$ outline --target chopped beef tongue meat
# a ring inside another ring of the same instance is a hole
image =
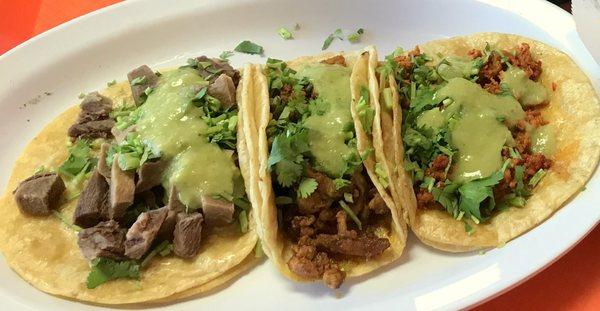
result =
[[[78,244],[81,251],[85,258],[92,260],[99,257],[104,257],[119,260],[124,258],[124,253],[125,229],[119,228],[119,224],[112,220],[102,222],[91,228],[82,229],[78,234]]]
[[[233,106],[236,102],[236,88],[231,77],[223,73],[212,83],[208,87],[207,91],[208,95],[212,96],[219,100],[221,104],[224,108],[229,108]]]
[[[195,59],[200,63],[210,63],[210,66],[208,67],[199,66],[198,69],[199,73],[203,78],[207,79],[211,82],[214,82],[220,74],[225,74],[231,78],[236,88],[240,79],[239,71],[236,70],[232,67],[226,62],[217,58],[209,58],[205,56],[200,56]]]
[[[343,198],[344,193],[351,193],[354,203],[348,203],[353,212],[358,215],[363,225],[367,225],[371,215],[385,214],[390,211],[376,191],[369,191],[374,185],[368,184],[362,172],[356,172],[351,179],[351,184],[342,189],[336,190],[332,179],[326,175],[312,170],[307,170],[307,176],[316,180],[318,184],[317,189],[307,199],[297,198],[297,208],[284,211],[284,220],[287,224],[292,239],[297,239],[297,244],[293,248],[294,253],[288,264],[289,269],[299,275],[309,279],[316,279],[321,278],[329,288],[338,288],[345,278],[345,274],[338,266],[335,260],[341,257],[349,259],[361,258],[366,259],[378,256],[391,246],[388,239],[358,231],[353,221],[348,222],[349,217],[344,210],[340,208],[336,202]]]
[[[138,178],[136,183],[135,190],[136,193],[140,193],[151,189],[156,186],[160,185],[162,176],[168,162],[160,158],[159,160],[150,162],[146,162],[139,167],[137,171]]]
[[[95,170],[88,181],[77,202],[77,206],[73,215],[73,223],[83,228],[86,228],[94,226],[100,222],[109,219],[108,215],[109,203],[109,186],[105,178],[100,174],[98,170]]]
[[[32,176],[22,181],[13,193],[17,204],[21,212],[30,215],[38,216],[50,214],[58,205],[61,194],[65,191],[65,184],[59,175],[55,173],[40,173]]]
[[[108,98],[101,95],[97,92],[92,92],[86,96],[80,105],[81,111],[76,122],[68,130],[68,135],[73,138],[108,138],[112,137],[111,130],[115,123],[113,119],[110,118],[110,113],[112,110],[112,101]]]
[[[170,209],[168,205],[167,207],[168,211],[164,221],[163,222],[157,234],[157,238],[162,239],[160,240],[172,241],[173,239],[173,233],[175,229],[177,218],[177,216],[180,212]]]
[[[201,213],[193,213],[189,214],[183,213],[179,213],[177,216],[175,229],[173,233],[174,236],[173,241],[173,249],[175,254],[183,258],[193,258],[198,252],[201,245],[201,236],[203,217]]]
[[[120,219],[124,214],[126,209],[133,204],[135,191],[134,172],[124,171],[119,167],[118,161],[114,160],[112,164],[110,184],[110,202],[109,215],[110,219]]]
[[[129,72],[127,75],[130,85],[134,102],[138,105],[145,101],[144,95],[145,90],[149,87],[154,88],[158,81],[158,77],[147,65],[143,65],[136,68]],[[143,81],[134,85],[133,86],[133,81],[136,79]]]
[[[213,225],[221,225],[228,224],[233,222],[233,216],[235,208],[233,203],[231,202],[220,199],[216,199],[206,195],[203,195],[201,198],[202,212],[203,210],[204,217],[207,223]]]
[[[135,259],[139,259],[148,251],[167,215],[168,211],[167,207],[161,208],[142,213],[138,217],[135,223],[127,230],[125,245],[125,254],[128,258]]]
[[[106,157],[110,148],[110,144],[106,143],[101,144],[100,152],[98,158],[98,163],[97,168],[99,173],[103,176],[108,179],[110,179],[111,175],[111,168],[107,166]]]
[[[93,138],[91,139],[100,138],[111,138],[112,136],[111,130],[115,123],[115,121],[111,119],[102,120],[90,121],[85,123],[79,124],[74,124],[70,127],[68,131],[68,135],[73,138]]]
[[[78,117],[77,123],[83,123],[93,121],[108,119],[112,110],[112,101],[108,98],[101,95],[97,92],[91,92],[85,97],[80,105],[81,111]]]

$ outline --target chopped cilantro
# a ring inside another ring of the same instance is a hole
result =
[[[318,184],[316,180],[312,178],[305,178],[299,183],[297,191],[298,197],[302,198],[306,198],[310,196],[317,188]]]
[[[247,212],[244,210],[243,210],[239,213],[238,218],[239,222],[240,230],[242,233],[246,233],[248,230],[249,225],[248,223],[248,219]]]
[[[363,28],[359,28],[357,31],[348,35],[347,38],[349,42],[354,43],[359,42],[362,34],[364,33],[364,29]]]
[[[226,51],[228,50],[224,51],[219,55],[219,58],[224,61],[228,62],[230,57],[233,56],[234,53],[231,51]]]
[[[141,76],[134,78],[131,82],[131,86],[142,85],[147,83],[147,77],[145,76]]]
[[[283,27],[278,30],[278,32],[279,36],[283,39],[286,40],[293,39],[293,36],[291,32],[287,29]]]
[[[255,258],[260,258],[264,256],[264,253],[261,240],[259,238],[255,246]]]
[[[115,85],[117,83],[116,80],[112,80],[112,81],[107,82],[107,86],[109,87]]]
[[[338,190],[350,185],[351,183],[350,181],[342,178],[337,178],[333,180],[334,185],[336,189],[337,190]]]
[[[97,159],[93,158],[91,152],[90,141],[82,139],[78,139],[69,149],[69,155],[67,159],[62,164],[59,168],[59,172],[64,175],[72,178],[78,175],[83,171],[85,173],[91,171],[95,166],[97,162]]]
[[[344,39],[343,33],[341,29],[336,29],[335,31],[326,38],[322,46],[322,50],[327,50],[335,38],[337,38],[343,41]]]
[[[147,266],[153,258],[157,255],[159,255],[163,257],[167,256],[172,252],[173,246],[169,241],[164,240],[147,254],[141,262],[140,264],[140,268],[143,268]]]
[[[86,94],[82,92],[78,95],[79,100],[80,99],[84,99],[86,96]]]
[[[533,187],[535,187],[541,180],[546,174],[546,171],[543,169],[539,169],[531,178],[529,181],[529,185]]]
[[[354,203],[354,200],[352,194],[348,193],[344,193],[344,200],[349,203]]]
[[[372,127],[375,111],[370,105],[369,96],[369,89],[363,86],[360,92],[361,95],[356,107],[357,113],[362,125],[363,129],[367,135],[372,132]]]
[[[360,220],[357,216],[348,205],[345,201],[341,200],[338,202],[339,204],[345,212],[356,224],[359,228],[359,230],[362,230],[362,224]]]
[[[72,230],[76,232],[78,232],[82,229],[78,226],[73,224],[65,215],[60,212],[56,210],[54,210],[53,213],[62,223]]]
[[[376,163],[374,169],[375,173],[377,176],[378,180],[383,187],[386,188],[389,186],[389,181],[387,172],[383,169],[380,163]]]
[[[234,51],[247,54],[263,54],[263,47],[252,42],[247,40],[240,42],[235,48]]]
[[[473,228],[470,224],[465,221],[464,224],[465,229],[466,233],[470,236],[471,235],[475,232],[475,228]]]
[[[137,169],[139,167],[149,160],[161,157],[161,153],[156,146],[147,141],[142,141],[135,133],[131,133],[120,144],[112,145],[107,153],[106,162],[110,166],[116,157],[120,168],[125,171]]]
[[[140,265],[135,261],[130,260],[124,261],[117,261],[107,258],[100,257],[95,259],[91,262],[91,270],[87,278],[87,288],[92,289],[112,279],[125,278],[139,279],[140,275]]]

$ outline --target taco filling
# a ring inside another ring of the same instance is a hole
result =
[[[390,240],[381,231],[389,227],[390,211],[363,168],[362,159],[368,155],[357,152],[355,131],[351,111],[350,77],[352,70],[346,63],[344,56],[340,55],[319,62],[305,63],[293,70],[280,60],[268,59],[266,66],[272,119],[267,128],[267,135],[270,148],[268,163],[271,169],[277,210],[279,229],[287,240],[292,242],[293,255],[287,262],[288,268],[303,280],[321,280],[330,288],[338,288],[346,276],[345,265],[376,258],[390,247]],[[368,101],[368,92],[365,88],[362,101]]]
[[[60,167],[44,169],[22,182],[15,192],[16,202],[23,213],[38,216],[49,215],[53,212],[78,233],[77,243],[83,256],[90,261],[91,271],[87,279],[87,288],[94,288],[111,279],[122,278],[140,278],[141,271],[156,257],[175,256],[185,259],[194,259],[202,250],[202,241],[209,235],[231,232],[241,235],[249,230],[249,207],[238,163],[236,150],[237,126],[236,87],[239,81],[239,72],[223,61],[202,56],[188,61],[189,65],[157,73],[144,65],[128,73],[129,84],[121,83],[123,87],[130,87],[132,96],[120,103],[113,103],[111,99],[96,92],[88,94],[80,105],[81,111],[77,120],[68,130],[70,148],[68,157]],[[71,200],[77,200],[71,223],[59,208]]]
[[[418,47],[408,53],[398,50],[387,57],[381,73],[393,74],[398,82],[400,104],[403,110],[402,136],[405,150],[405,168],[411,175],[419,209],[439,209],[447,211],[455,219],[464,221],[466,233],[473,234],[474,228],[469,224],[485,222],[507,207],[522,207],[552,164],[554,145],[553,127],[544,118],[543,110],[549,101],[550,91],[537,81],[542,71],[541,61],[533,58],[528,44],[524,43],[511,50],[498,50],[488,44],[480,50],[474,49],[466,55],[437,55],[436,59],[420,52]]]

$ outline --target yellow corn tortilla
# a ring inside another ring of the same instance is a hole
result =
[[[43,129],[27,146],[16,162],[4,195],[0,200],[0,207],[3,212],[0,221],[0,248],[9,266],[28,282],[42,291],[67,298],[102,304],[129,304],[156,301],[167,302],[206,292],[221,285],[251,267],[255,261],[253,253],[257,240],[252,212],[249,221],[249,232],[241,234],[237,225],[215,228],[205,228],[201,250],[193,260],[186,260],[173,256],[164,257],[157,256],[141,272],[141,280],[123,279],[112,280],[94,289],[88,289],[85,283],[90,270],[89,263],[80,252],[77,242],[77,233],[53,215],[42,217],[32,217],[22,214],[17,207],[12,192],[20,181],[32,175],[39,166],[58,167],[67,156],[67,129],[76,119],[80,109],[77,105],[65,111]],[[124,82],[112,86],[101,92],[115,103],[132,102],[129,84]],[[57,209],[70,222],[77,200],[73,200]],[[239,162],[243,177],[247,178],[248,167],[244,153],[240,152]],[[249,98],[242,83],[237,90],[240,107],[244,105],[243,100]],[[245,137],[238,132],[241,142]]]
[[[556,151],[552,157],[553,165],[542,180],[536,187],[524,207],[513,207],[492,217],[489,221],[481,224],[469,223],[476,231],[471,235],[467,234],[462,221],[457,221],[444,211],[431,209],[417,209],[415,195],[412,191],[404,196],[404,205],[408,210],[411,228],[421,241],[433,247],[450,252],[461,252],[500,246],[533,228],[542,222],[563,206],[568,200],[580,192],[596,168],[600,152],[600,110],[598,96],[586,75],[566,54],[541,42],[516,35],[496,33],[481,33],[472,35],[434,41],[419,46],[422,52],[433,58],[434,63],[440,62],[440,56],[466,56],[470,49],[483,49],[487,42],[501,50],[510,50],[524,42],[529,44],[533,57],[542,61],[542,74],[538,80],[551,92],[549,105],[543,109],[544,118],[556,129]],[[396,182],[402,185],[413,185],[405,172]],[[401,140],[395,140],[396,150],[401,150]],[[397,157],[396,161],[399,168],[403,167],[403,160]],[[397,89],[392,77],[388,77],[391,86]]]
[[[254,100],[253,105],[246,107],[244,119],[246,123],[245,131],[247,143],[253,147],[248,148],[255,153],[251,162],[254,167],[254,176],[250,179],[257,187],[252,204],[259,207],[255,217],[259,228],[258,232],[265,254],[269,257],[284,276],[296,281],[314,281],[303,278],[294,273],[288,268],[287,263],[293,254],[292,247],[295,243],[291,241],[279,230],[277,216],[277,208],[275,202],[270,171],[268,165],[269,148],[267,138],[266,129],[271,117],[269,102],[268,84],[262,65],[250,65],[253,72],[254,94]],[[349,278],[365,274],[383,266],[397,259],[401,254],[405,246],[406,232],[397,222],[398,217],[394,216],[390,219],[389,228],[384,231],[392,246],[381,255],[365,261],[348,261],[338,262]],[[357,128],[357,119],[354,107],[359,95],[360,89],[358,85],[368,85],[368,75],[362,71],[369,66],[364,58],[360,56],[362,52],[342,53],[345,58],[347,66],[354,66],[351,78],[352,105],[352,116]],[[304,64],[318,62],[341,54],[339,53],[325,53],[320,55],[303,57],[287,62],[289,68],[296,69]],[[393,215],[397,214],[394,204],[385,189],[382,194]],[[383,189],[377,180],[372,178],[372,169],[369,174],[378,190]],[[365,137],[358,137],[358,143],[367,146]],[[374,165],[374,155],[370,155],[368,162]],[[363,133],[357,130],[357,136]]]

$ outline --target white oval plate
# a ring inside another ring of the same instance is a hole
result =
[[[318,53],[325,37],[339,27],[348,31],[362,27],[366,31],[361,44],[335,41],[329,50],[357,49],[367,44],[376,44],[382,57],[398,46],[409,48],[428,40],[485,31],[516,33],[541,40],[570,54],[587,73],[598,89],[600,69],[582,45],[570,15],[545,1],[405,1],[368,1],[353,0],[333,2],[315,0],[291,1],[152,1],[127,1],[81,17],[30,40],[0,57],[0,145],[4,146],[0,158],[1,187],[5,185],[14,160],[27,142],[49,121],[66,108],[78,102],[77,94],[102,88],[112,79],[123,80],[130,69],[144,63],[157,68],[185,63],[188,57],[205,54],[215,56],[224,50],[231,50],[242,40],[248,39],[263,45],[267,56],[285,59]],[[548,265],[584,237],[600,219],[600,209],[595,207],[600,197],[600,178],[596,175],[584,191],[547,221],[504,247],[481,254],[451,255],[425,247],[411,237],[404,255],[398,262],[366,277],[346,282],[336,295],[319,284],[295,284],[281,277],[271,265],[265,262],[224,289],[206,297],[170,305],[168,309],[181,310],[224,308],[261,309],[349,309],[456,309],[476,304],[514,285]],[[43,293],[30,286],[9,269],[2,259],[0,263],[0,304],[10,309],[75,310],[104,308],[61,299]],[[291,29],[298,22],[302,29],[294,32],[295,40],[283,41],[276,33],[282,25]],[[263,63],[266,58],[236,54],[231,60],[237,67],[248,61]]]

